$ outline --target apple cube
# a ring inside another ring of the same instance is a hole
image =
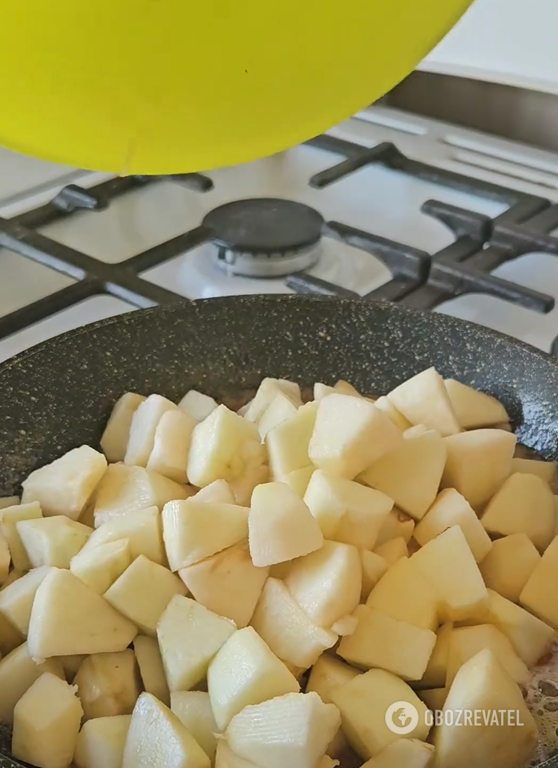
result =
[[[343,731],[353,749],[366,761],[379,753],[394,741],[398,741],[402,737],[391,731],[386,722],[386,714],[391,706],[399,702],[405,702],[415,707],[419,715],[418,723],[406,737],[425,741],[431,728],[427,724],[426,714],[427,708],[414,692],[408,684],[392,673],[379,669],[373,669],[357,677],[331,692],[331,699],[341,712]]]
[[[480,429],[450,436],[445,439],[447,454],[446,464],[442,480],[442,488],[453,488],[463,495],[475,510],[479,510],[496,492],[510,473],[512,460],[517,440],[515,435],[502,430],[492,429]]]
[[[225,733],[226,742],[234,753],[264,768],[313,768],[325,752],[327,747],[340,727],[341,721],[338,709],[332,704],[324,704],[316,693],[291,693],[254,705],[248,706],[233,718]]]
[[[163,535],[167,555],[171,570],[176,571],[200,561],[234,545],[248,537],[248,522],[249,510],[245,507],[229,504],[198,502],[193,499],[186,501],[176,501],[167,503],[162,511]]]
[[[323,536],[317,521],[303,501],[286,484],[276,482],[256,486],[252,495],[251,507],[248,519],[250,555],[255,566],[264,567],[306,555],[320,548],[323,543]]]
[[[293,399],[282,393],[278,393],[264,410],[256,422],[261,439],[264,440],[269,431],[296,414],[300,403],[293,403]]]
[[[472,710],[513,712],[513,721],[500,719],[498,727],[478,727],[473,723],[443,724],[434,730],[434,742],[437,764],[441,766],[491,768],[524,768],[534,756],[538,740],[537,727],[517,684],[510,678],[491,651],[487,649],[480,652],[461,667],[449,692],[444,711]]]
[[[541,558],[535,546],[525,533],[517,533],[505,537],[494,542],[489,553],[482,561],[479,566],[486,585],[504,597],[514,602],[519,602],[520,594]]]
[[[416,689],[428,688],[437,689],[442,689],[446,687],[446,683],[451,639],[453,630],[453,623],[448,623],[443,625],[438,629],[436,643],[424,674],[420,681],[415,686]]]
[[[89,550],[83,550],[73,557],[70,564],[70,571],[79,578],[98,594],[104,594],[131,564],[132,558],[128,539],[123,539],[98,545]]]
[[[493,427],[502,423],[509,422],[509,417],[505,408],[496,398],[475,389],[453,379],[445,379],[444,384],[452,406],[458,421],[463,430],[469,430],[487,427]]]
[[[2,658],[0,662],[0,722],[12,723],[14,710],[17,703],[34,682],[45,673],[50,673],[64,679],[64,672],[60,659],[50,659],[42,663],[34,663],[29,654],[27,644],[24,643]]]
[[[0,658],[8,654],[23,643],[24,637],[0,611]]]
[[[359,481],[388,495],[399,508],[417,520],[422,518],[434,501],[438,492],[446,460],[446,450],[444,442],[439,433],[431,430],[416,435],[412,429],[404,434],[404,439],[398,447],[380,458],[358,476]]]
[[[520,604],[544,622],[558,630],[558,606],[554,590],[554,585],[558,576],[558,537],[556,537],[548,547],[527,582],[520,595]],[[533,519],[538,515],[532,514]]]
[[[314,691],[318,694],[324,703],[331,703],[331,692],[348,682],[359,675],[359,671],[337,658],[328,654],[323,654],[312,668],[306,688],[307,693]]]
[[[246,627],[251,619],[268,575],[268,568],[259,568],[253,565],[247,542],[242,542],[210,557],[182,569],[178,572],[180,577],[195,599],[211,611],[234,621],[238,628]]]
[[[527,666],[517,655],[509,639],[501,631],[491,624],[482,624],[482,625],[454,628],[450,636],[446,684],[449,690],[460,667],[484,649],[490,649],[510,677],[518,684],[527,684],[529,677],[529,672]]]
[[[139,697],[133,712],[123,756],[122,768],[210,768],[210,760],[201,747],[176,715],[171,710],[148,693],[144,693]]]
[[[302,499],[304,499],[305,494],[312,476],[315,470],[314,466],[309,466],[289,473],[282,477],[281,481],[287,485]]]
[[[338,638],[334,632],[318,626],[312,621],[295,600],[283,582],[270,577],[266,582],[259,601],[251,621],[252,626],[270,648],[273,653],[286,663],[305,670],[312,666],[323,652],[334,645]]]
[[[178,483],[188,483],[187,468],[189,450],[193,431],[198,422],[194,417],[177,408],[164,413],[156,428],[152,450],[150,454],[146,465],[147,469],[151,470]]]
[[[438,623],[438,615],[439,597],[436,589],[416,565],[414,559],[401,558],[388,570],[371,592],[367,601],[368,607],[375,609],[384,613],[400,621],[408,623],[422,629],[436,630]]]
[[[144,636],[136,636],[133,646],[144,690],[149,693],[162,702],[169,706],[170,702],[170,695],[166,679],[161,655],[158,642],[155,638]]]
[[[140,693],[137,674],[135,656],[133,650],[126,650],[118,653],[105,653],[88,656],[81,665],[73,682],[78,688],[78,694],[83,708],[85,720],[113,716],[131,714]]]
[[[40,585],[36,593],[31,613],[28,637],[28,645],[30,656],[38,661],[55,656],[124,651],[137,634],[137,629],[132,623],[120,615],[104,598],[97,594],[69,571],[53,568]]]
[[[47,661],[60,661],[67,681],[72,683],[82,664],[88,656],[84,655],[66,655],[58,658],[60,659],[51,659]]]
[[[110,717],[102,717],[87,721],[83,726],[78,736],[74,758],[75,768],[121,768],[124,750],[131,719],[131,715],[118,715]]]
[[[245,417],[248,421],[257,422],[278,395],[282,395],[287,398],[297,407],[302,404],[301,397],[300,388],[298,384],[285,380],[270,378],[264,378],[261,383],[254,397],[251,401],[246,412]]]
[[[169,411],[174,410],[178,407],[165,397],[157,394],[152,394],[138,405],[133,415],[129,432],[129,438],[124,459],[125,464],[145,467],[153,448],[156,429],[163,415]]]
[[[77,741],[83,711],[79,700],[76,696],[76,689],[58,677],[46,672],[27,690],[15,707],[12,740],[12,753],[15,758],[30,763],[39,768],[68,768],[72,762]]]
[[[40,518],[20,521],[16,523],[17,530],[32,567],[37,568],[41,566],[53,566],[61,568],[69,568],[71,559],[81,550],[93,532],[91,528],[62,515],[45,518]]]
[[[96,549],[112,542],[127,541],[132,560],[143,554],[152,561],[161,564],[167,563],[163,541],[161,516],[157,507],[153,506],[147,508],[128,512],[118,516],[95,530],[80,553],[81,557],[94,552],[97,557]],[[101,559],[101,553],[97,556]]]
[[[550,484],[555,480],[557,472],[557,466],[556,462],[552,461],[533,460],[517,457],[512,459],[511,472],[516,473],[532,474],[540,478]]]
[[[494,537],[504,536],[524,532],[542,554],[554,538],[555,516],[554,498],[551,489],[545,481],[535,475],[516,473],[507,478],[488,504],[482,517],[482,524],[487,532]]]
[[[235,504],[235,498],[231,488],[227,481],[222,479],[219,479],[199,490],[195,496],[195,502],[207,502],[227,504]]]
[[[430,689],[418,690],[417,693],[420,698],[432,712],[443,710],[449,691],[447,688],[437,688],[435,689]]]
[[[214,764],[215,768],[258,768],[255,764],[234,754],[224,739],[219,739],[215,756],[215,760]]]
[[[234,623],[210,611],[203,606],[188,598],[178,595],[170,601],[159,622],[157,629],[157,635],[168,685],[170,691],[189,690],[205,678],[210,662],[227,640],[236,630]]]
[[[434,746],[415,739],[401,739],[390,744],[376,756],[370,759],[362,768],[430,768],[434,765],[435,751]]]
[[[362,573],[362,585],[360,602],[365,602],[373,589],[384,575],[388,569],[388,564],[386,560],[378,554],[369,551],[363,548],[359,548],[359,554],[361,559]]]
[[[208,692],[199,691],[177,691],[171,695],[171,710],[179,719],[210,759],[214,760],[217,747],[219,729],[215,720]]]
[[[218,406],[217,402],[211,397],[194,390],[189,390],[179,402],[178,407],[186,413],[200,422],[207,418]]]
[[[385,519],[380,529],[375,545],[379,546],[392,539],[399,538],[403,538],[408,544],[411,539],[416,525],[414,520],[395,507],[394,507]]]
[[[489,554],[492,547],[492,543],[479,519],[467,500],[454,489],[444,489],[438,496],[426,515],[415,528],[414,535],[415,539],[422,547],[448,528],[456,525],[460,527],[472,553],[478,564]]]
[[[23,636],[27,636],[32,608],[36,593],[41,583],[51,571],[51,567],[43,566],[33,570],[0,592],[0,611]]]
[[[150,561],[144,555],[140,555],[112,585],[104,595],[105,600],[121,614],[130,620],[145,634],[155,637],[158,622],[172,598],[177,595],[184,595],[188,592],[181,580],[166,568]]]
[[[131,426],[133,417],[140,404],[144,402],[146,397],[135,393],[127,392],[115,404],[106,426],[100,442],[101,448],[109,463],[120,462],[124,460],[129,440]]]
[[[104,456],[90,447],[85,445],[70,451],[60,458],[32,472],[22,484],[23,488],[22,503],[39,502],[44,516],[65,515],[74,520],[78,519],[106,471],[107,462]]]
[[[461,620],[469,617],[489,598],[479,569],[462,530],[459,526],[452,526],[428,543],[412,556],[411,561],[422,574],[426,577],[437,592],[440,600],[442,611],[446,620]]]
[[[403,432],[413,426],[411,422],[403,416],[403,415],[393,404],[387,396],[382,396],[375,401],[376,407],[383,411],[398,428]]]
[[[313,394],[314,400],[318,400],[322,399],[326,396],[335,392],[334,387],[320,382],[315,382],[313,388]]]
[[[389,569],[401,559],[407,558],[409,554],[409,549],[407,544],[401,536],[400,538],[392,539],[375,548],[374,552],[385,560]]]
[[[20,504],[20,497],[14,496],[8,497],[0,497],[0,510],[14,506]]]
[[[434,368],[429,368],[402,383],[388,394],[388,399],[403,416],[414,425],[423,424],[429,428],[437,431],[443,436],[454,435],[462,430],[445,387],[443,379]]]
[[[312,466],[312,462],[309,456],[309,445],[314,429],[318,407],[318,402],[312,402],[300,407],[295,414],[268,432],[265,441],[268,450],[271,478],[276,481],[281,481],[284,476],[294,471]]]
[[[32,502],[27,504],[15,505],[4,509],[0,512],[1,530],[2,534],[8,544],[14,568],[20,571],[26,571],[31,568],[31,564],[18,532],[17,525],[19,521],[43,518],[41,507],[38,502]]]
[[[395,449],[401,441],[401,432],[385,414],[369,401],[347,395],[334,393],[320,400],[314,429],[309,446],[309,457],[314,465],[337,476],[351,480],[386,453]]]

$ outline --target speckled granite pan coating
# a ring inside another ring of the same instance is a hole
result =
[[[558,363],[549,356],[508,337],[435,313],[423,313],[399,306],[328,298],[273,296],[214,299],[131,313],[74,331],[27,351],[0,366],[0,496],[17,493],[19,484],[30,471],[84,442],[96,446],[113,403],[123,393],[130,390],[147,394],[155,391],[176,400],[193,386],[218,398],[229,398],[256,386],[263,376],[286,377],[307,385],[319,380],[330,384],[342,377],[367,393],[384,393],[408,377],[433,364],[445,377],[453,377],[498,397],[510,411],[521,441],[548,458],[558,459]],[[0,756],[0,768],[14,768],[15,763]],[[0,752],[10,748],[0,729]]]

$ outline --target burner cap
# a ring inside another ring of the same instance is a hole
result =
[[[231,274],[258,277],[276,277],[306,269],[316,263],[319,257],[319,247],[324,219],[318,212],[306,205],[293,201],[268,198],[238,200],[218,207],[204,217],[202,224],[213,231],[212,240],[217,247],[216,260],[218,265]]]

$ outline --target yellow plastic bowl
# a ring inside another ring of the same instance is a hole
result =
[[[21,152],[74,166],[120,173],[164,174],[209,169],[251,160],[287,148],[320,133],[374,101],[403,79],[457,21],[473,0],[191,0],[13,0],[2,8],[2,43],[0,47],[0,144]]]

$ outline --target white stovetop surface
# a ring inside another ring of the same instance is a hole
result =
[[[504,209],[500,204],[456,192],[379,167],[367,167],[320,191],[308,186],[309,177],[343,159],[327,152],[304,146],[245,166],[209,172],[215,188],[204,195],[171,181],[157,182],[112,201],[106,211],[77,213],[44,229],[47,235],[106,262],[118,262],[199,225],[205,213],[223,203],[244,197],[273,196],[297,200],[315,207],[327,219],[340,221],[433,253],[452,242],[452,235],[444,226],[420,213],[420,206],[426,199],[435,198],[494,216]],[[558,156],[391,110],[374,107],[333,130],[332,134],[368,147],[389,139],[411,157],[558,201]],[[69,181],[87,186],[107,177],[54,166],[0,151],[0,216],[9,216],[44,203]],[[244,293],[289,292],[282,280],[265,281],[226,277],[211,265],[210,246],[202,246],[142,275],[145,279],[191,298]],[[487,296],[469,295],[448,302],[438,310],[504,331],[547,350],[558,331],[558,309],[544,316]],[[0,248],[0,314],[6,314],[72,283],[71,279]],[[389,280],[389,271],[372,256],[334,241],[326,241],[322,260],[313,273],[363,294]],[[0,359],[6,358],[39,341],[79,325],[133,309],[123,301],[108,297],[94,297],[41,323],[0,342]],[[558,297],[558,261],[554,256],[532,253],[500,267],[495,274]]]

